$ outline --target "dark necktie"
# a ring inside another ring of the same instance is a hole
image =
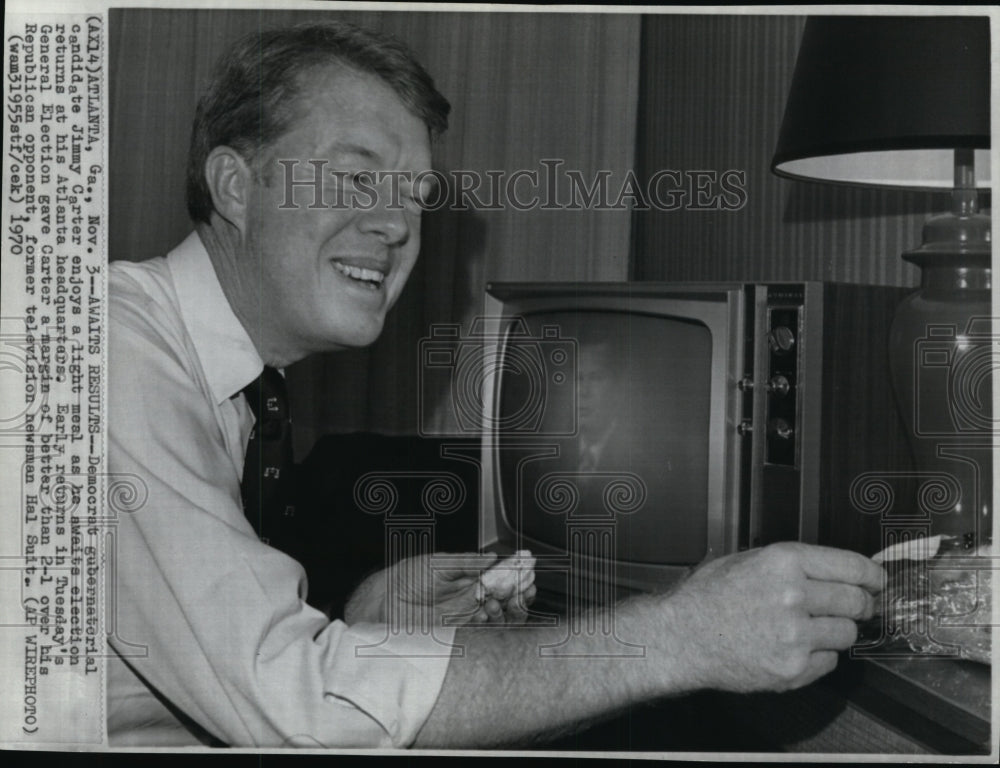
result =
[[[245,514],[261,540],[299,559],[302,551],[300,538],[296,529],[295,509],[292,499],[293,483],[291,477],[293,469],[291,424],[284,378],[275,368],[265,367],[261,375],[243,390],[256,421],[246,451],[241,490]]]

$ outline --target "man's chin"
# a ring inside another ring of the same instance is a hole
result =
[[[342,351],[366,349],[374,344],[381,336],[384,326],[384,322],[377,322],[368,327],[357,330],[348,335],[339,334],[330,336],[331,345],[325,351]]]

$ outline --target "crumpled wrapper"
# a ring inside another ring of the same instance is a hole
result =
[[[953,656],[984,664],[991,664],[992,578],[993,550],[986,545],[975,552],[949,553],[924,562],[905,560],[889,564],[890,580],[881,599],[882,611],[863,630],[862,635],[871,637],[880,626],[883,636],[890,641],[895,651],[908,649],[919,656]],[[969,567],[970,558],[983,557],[983,567]],[[949,560],[957,561],[952,568]]]

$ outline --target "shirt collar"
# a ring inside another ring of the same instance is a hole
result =
[[[263,369],[263,362],[252,341],[229,305],[208,254],[197,232],[192,232],[185,240],[168,254],[167,261],[177,294],[181,317],[190,335],[207,380],[217,404],[233,396],[258,377]]]

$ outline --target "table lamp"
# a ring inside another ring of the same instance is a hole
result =
[[[914,454],[919,479],[939,478],[929,496],[916,499],[917,505],[931,511],[933,533],[974,534],[976,541],[986,541],[991,525],[992,438],[997,423],[992,412],[992,372],[998,365],[990,322],[991,270],[990,218],[978,211],[977,190],[990,187],[990,31],[987,17],[844,17],[811,17],[806,22],[771,171],[782,177],[809,181],[896,189],[951,190],[952,211],[926,221],[921,246],[901,256],[922,268],[920,289],[900,303],[891,329],[888,356],[893,386]]]

